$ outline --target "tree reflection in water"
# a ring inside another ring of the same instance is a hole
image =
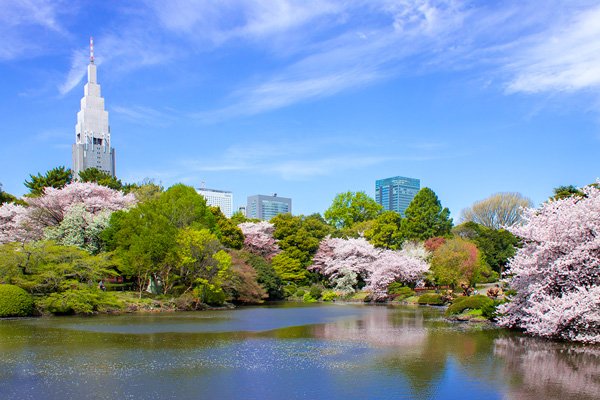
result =
[[[527,337],[514,336],[495,339],[493,354],[504,361],[504,369],[509,387],[506,398],[525,399],[543,399],[558,398],[562,400],[575,399],[598,399],[600,395],[600,348],[596,346],[586,346],[569,343],[548,341]]]

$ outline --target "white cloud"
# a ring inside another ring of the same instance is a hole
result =
[[[54,36],[64,36],[66,32],[59,21],[59,16],[65,8],[62,1],[38,0],[0,0],[0,61],[21,58],[31,58],[48,51],[46,47]]]
[[[508,92],[519,92],[532,93],[550,91],[569,92],[596,87],[600,86],[600,6],[590,9],[581,11],[567,21],[564,25],[556,27],[536,37],[533,43],[520,49],[514,62],[508,64],[508,68],[514,75],[507,87]]]

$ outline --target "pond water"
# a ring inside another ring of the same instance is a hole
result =
[[[441,310],[426,307],[332,304],[301,305],[284,304],[225,311],[85,317],[59,317],[0,321],[0,399],[342,399],[589,399],[598,399],[600,395],[600,347],[539,340],[504,330],[475,325],[445,322]]]

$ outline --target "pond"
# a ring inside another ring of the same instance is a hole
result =
[[[283,304],[224,311],[85,317],[57,317],[0,321],[0,399],[373,399],[597,399],[600,392],[600,347],[579,345],[535,339],[513,332],[474,324],[445,322],[442,311],[434,308],[403,306],[375,306],[344,304]]]

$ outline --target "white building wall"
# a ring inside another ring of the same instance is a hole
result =
[[[197,193],[201,195],[206,199],[207,205],[212,206],[216,206],[220,208],[222,213],[228,218],[231,218],[233,211],[233,196],[232,192],[219,190],[200,188],[201,189],[196,189]]]

